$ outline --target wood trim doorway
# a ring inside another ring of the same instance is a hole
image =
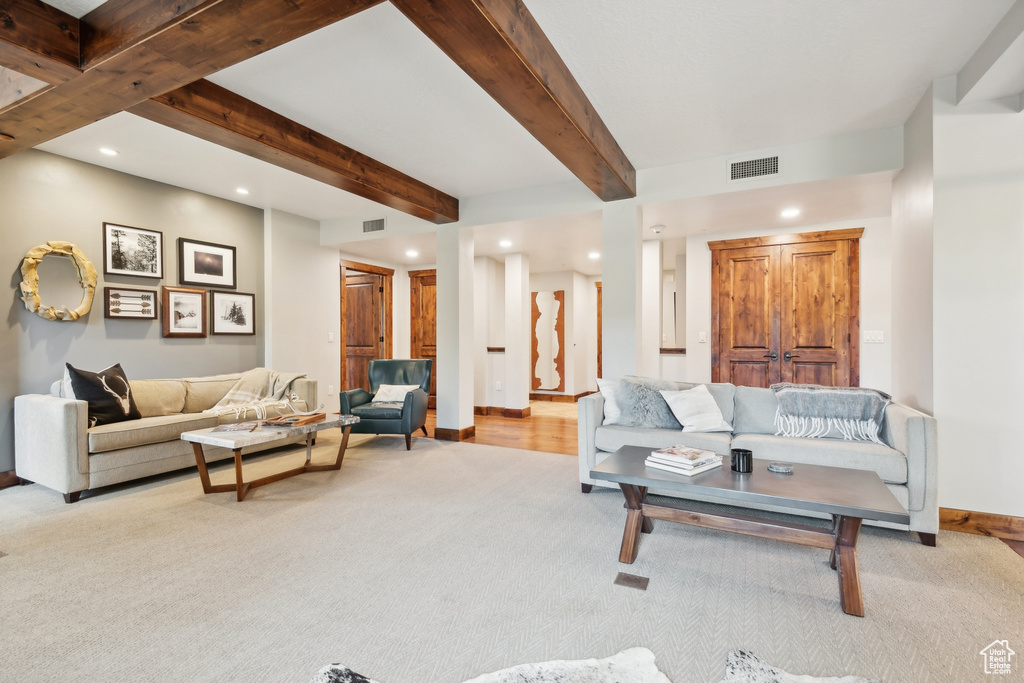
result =
[[[339,382],[342,390],[361,387],[368,390],[367,373],[368,361],[374,358],[391,358],[393,354],[393,302],[392,291],[394,270],[368,264],[342,259],[340,263],[340,288],[341,310],[340,351],[342,377]],[[366,290],[359,292],[359,303],[353,293],[348,291],[347,284],[353,286],[358,285]]]

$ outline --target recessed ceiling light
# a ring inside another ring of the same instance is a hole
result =
[[[499,242],[499,246],[503,248],[508,248],[512,246],[512,244],[511,240],[505,239],[504,239]]]
[[[799,208],[792,207],[784,209],[781,213],[781,217],[786,218],[794,218],[800,215],[801,211]]]
[[[118,151],[111,148],[106,147],[102,147],[98,150],[103,154],[109,156],[116,156],[120,153]]]
[[[595,260],[599,259],[601,255],[600,252],[595,251],[589,253],[588,256],[590,259]]]
[[[235,192],[241,195],[247,195],[250,193],[249,190],[243,187],[238,187]]]
[[[414,258],[419,256],[419,255],[418,251],[412,249],[408,249],[405,253],[407,257]]]

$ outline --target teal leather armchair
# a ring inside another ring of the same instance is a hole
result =
[[[370,392],[360,388],[345,391],[340,394],[340,408],[342,414],[351,414],[359,417],[361,421],[352,426],[352,433],[389,434],[404,434],[407,450],[411,449],[411,434],[420,428],[428,436],[425,424],[433,361],[429,359],[377,359],[369,361]],[[372,402],[381,385],[419,385],[416,389],[408,392],[402,402]]]

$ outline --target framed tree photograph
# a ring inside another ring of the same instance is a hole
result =
[[[122,319],[136,319],[155,320],[157,316],[156,291],[113,287],[104,287],[104,317]]]
[[[211,332],[215,335],[255,335],[255,295],[250,293],[211,291]]]
[[[184,285],[215,287],[226,289],[235,289],[237,285],[236,251],[235,247],[210,243],[178,237],[178,258],[179,284]]]
[[[206,290],[166,286],[162,286],[162,325],[164,338],[198,338],[207,336],[205,311],[206,303]]]
[[[124,275],[159,279],[163,278],[163,232],[109,223],[103,223],[104,254],[104,275]]]

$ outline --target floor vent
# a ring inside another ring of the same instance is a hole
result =
[[[730,181],[735,181],[767,176],[779,175],[779,156],[772,156],[763,158],[731,162],[730,165]]]
[[[378,219],[363,221],[363,232],[366,233],[386,230],[385,229],[385,219],[383,218]]]
[[[614,584],[637,589],[640,590],[646,590],[649,583],[649,578],[622,572],[619,572],[613,582]]]

